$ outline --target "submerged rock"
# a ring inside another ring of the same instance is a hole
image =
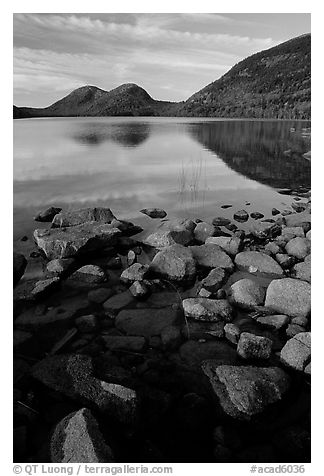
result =
[[[227,218],[223,217],[216,217],[212,220],[212,224],[215,226],[225,226],[230,224],[231,222],[231,220]]]
[[[280,358],[283,363],[288,366],[294,369],[299,371],[303,371],[310,361],[311,355],[311,332],[303,332],[299,333],[289,340],[282,349],[280,354]]]
[[[96,207],[98,208],[86,208],[63,212],[56,214],[53,219],[52,224],[55,227],[67,227],[79,225],[89,222],[95,222],[104,224],[108,224],[116,218],[113,214],[109,208]]]
[[[296,279],[288,278],[277,280],[273,280],[268,287],[266,295],[265,306],[283,314],[294,317],[306,317],[309,315],[311,308],[311,287],[309,283]]]
[[[205,268],[213,268],[220,267],[229,272],[233,271],[234,267],[233,263],[231,259],[220,246],[212,244],[204,244],[206,245],[194,246],[190,246],[189,248],[198,266]]]
[[[25,257],[22,254],[14,252],[13,255],[13,285],[15,286],[19,281],[23,275],[25,271],[27,265],[27,261]]]
[[[239,222],[246,222],[248,220],[249,216],[249,214],[244,210],[240,210],[236,212],[235,212],[233,216],[234,219]]]
[[[229,303],[225,300],[216,300],[205,298],[187,298],[189,299],[184,299],[182,303],[185,315],[187,317],[197,320],[212,322],[223,321],[228,322],[232,320],[233,310]]]
[[[191,249],[177,244],[165,248],[156,254],[151,263],[149,268],[151,272],[166,279],[173,281],[181,281],[190,280],[194,278],[196,271],[196,266]]]
[[[143,336],[147,338],[156,335],[160,335],[162,330],[166,327],[172,325],[177,325],[178,317],[177,312],[169,307],[159,309],[129,309],[121,311],[117,316],[115,322],[116,328],[128,335],[137,336]]]
[[[67,258],[86,253],[100,250],[106,247],[114,245],[118,237],[121,233],[117,228],[113,228],[108,224],[98,224],[93,222],[67,228],[41,229],[34,230],[34,238],[37,245],[44,253],[48,259],[63,258]]]
[[[272,340],[265,337],[259,336],[246,332],[241,332],[239,340],[237,347],[237,351],[239,356],[244,359],[267,359],[270,357],[272,348]]]
[[[259,212],[253,212],[250,214],[251,218],[252,218],[256,220],[260,219],[264,217],[264,214],[263,214]]]
[[[255,281],[250,279],[245,278],[238,281],[231,285],[229,292],[229,299],[232,304],[242,308],[249,309],[263,304],[265,297],[265,289],[261,286]]]
[[[106,443],[96,420],[93,416],[90,410],[85,407],[75,412],[71,413],[65,417],[55,426],[50,443],[51,463],[100,463],[113,462],[114,458],[112,450]]]
[[[269,405],[280,400],[289,388],[290,380],[287,374],[281,369],[277,367],[269,367],[265,368],[249,366],[215,365],[212,360],[204,363],[202,367],[204,372],[208,377],[214,392],[224,412],[230,416],[242,420],[250,420],[252,416],[262,413]]]
[[[258,273],[263,274],[267,274],[273,276],[283,276],[284,274],[282,269],[276,261],[268,255],[264,253],[256,251],[244,251],[236,255],[235,259],[235,263],[237,267],[241,270],[246,271],[252,274]]]
[[[34,218],[35,221],[44,222],[51,222],[55,216],[56,214],[60,213],[62,209],[58,207],[49,207],[43,211],[38,213]]]

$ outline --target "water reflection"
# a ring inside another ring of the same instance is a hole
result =
[[[268,122],[240,121],[204,123],[191,125],[188,133],[206,148],[215,153],[234,171],[263,184],[276,188],[287,188],[310,187],[311,164],[301,156],[310,149],[310,138],[302,134],[302,128],[306,126],[304,123],[273,121]],[[293,126],[295,131],[290,131]]]
[[[95,146],[107,141],[113,141],[124,147],[136,147],[138,146],[147,140],[150,134],[150,125],[147,123],[136,123],[106,124],[90,122],[82,124],[82,127],[72,134],[72,138],[76,141],[80,143],[92,146]]]

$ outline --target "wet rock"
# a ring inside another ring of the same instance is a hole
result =
[[[161,219],[166,217],[167,215],[167,214],[163,209],[157,208],[146,208],[139,211],[142,213],[154,219],[159,218]]]
[[[97,327],[98,325],[98,320],[96,316],[91,314],[87,315],[84,315],[79,317],[75,320],[75,324],[79,331],[83,333],[93,332]]]
[[[274,208],[272,208],[272,215],[274,216],[280,214],[280,211],[278,209]]]
[[[109,269],[121,269],[122,267],[122,262],[120,257],[119,256],[115,256],[115,257],[110,258],[105,266]]]
[[[76,412],[71,413],[65,417],[55,426],[50,443],[50,457],[52,463],[100,463],[113,462],[114,458],[112,450],[106,443],[103,436],[100,431],[98,423],[92,414],[90,410],[86,408],[82,408]]]
[[[54,277],[48,279],[37,281],[35,285],[31,291],[31,296],[35,299],[39,299],[43,298],[47,296],[58,288],[60,284],[60,278],[58,277]]]
[[[52,229],[38,229],[34,231],[34,238],[37,245],[44,253],[48,259],[63,258],[73,257],[77,255],[100,250],[104,248],[115,244],[120,232],[117,228],[112,228],[109,224],[86,223],[81,225],[66,228]]]
[[[282,349],[280,355],[280,359],[282,363],[294,369],[299,371],[303,371],[310,361],[311,355],[311,332],[303,332],[296,335],[288,341]]]
[[[220,321],[218,322],[214,322],[198,321],[188,320],[182,328],[182,334],[185,339],[193,339],[197,340],[200,339],[204,339],[212,337],[223,338],[224,336],[224,323]]]
[[[135,252],[133,250],[129,250],[128,254],[127,255],[127,262],[128,266],[129,266],[133,265],[136,261],[137,258]]]
[[[265,337],[259,336],[246,332],[241,332],[239,340],[237,347],[237,351],[239,356],[244,359],[267,359],[271,356],[272,346],[272,340]]]
[[[224,251],[220,246],[212,244],[204,244],[206,245],[194,246],[190,246],[189,248],[198,266],[205,268],[213,268],[220,267],[229,272],[233,271],[234,267],[233,263],[231,259]]]
[[[253,212],[250,214],[251,218],[252,218],[256,220],[260,219],[264,217],[264,214],[263,214],[259,212]]]
[[[306,209],[308,204],[300,202],[298,203],[293,202],[292,201],[291,206],[297,213],[304,212]]]
[[[44,222],[51,222],[55,216],[56,214],[60,213],[62,209],[58,207],[49,207],[43,211],[38,213],[34,218],[35,221]]]
[[[104,270],[98,266],[96,265],[85,265],[73,273],[70,278],[74,280],[83,281],[81,282],[93,284],[94,283],[101,283],[107,281],[107,276]]]
[[[193,239],[193,231],[196,225],[192,220],[173,219],[164,221],[157,230],[146,238],[144,242],[152,247],[161,248],[175,244],[188,245]]]
[[[232,256],[234,256],[240,251],[242,244],[242,240],[238,237],[237,236],[229,237],[219,236],[221,237],[213,237],[207,238],[205,243],[208,244],[212,244],[220,246],[225,252]]]
[[[54,216],[52,223],[54,227],[67,227],[79,225],[89,222],[95,222],[104,224],[108,224],[116,218],[113,214],[109,208],[96,207],[98,208],[88,208],[73,210],[71,211],[61,212]]]
[[[208,223],[204,222],[199,222],[201,223],[198,223],[194,230],[194,236],[196,240],[197,241],[201,243],[205,243],[206,239],[210,237],[213,237],[215,233],[215,227],[212,225]]]
[[[235,220],[239,222],[246,222],[248,220],[249,216],[249,214],[244,210],[240,210],[236,212],[235,212],[233,216],[234,220]]]
[[[94,406],[113,419],[121,423],[130,424],[134,423],[137,417],[137,396],[135,391],[117,384],[111,384],[100,380],[94,376],[92,360],[88,355],[68,354],[63,354],[47,357],[32,367],[32,376],[46,386],[76,401],[89,406]]]
[[[140,281],[144,280],[148,272],[149,267],[147,265],[143,265],[139,263],[135,263],[123,271],[120,278],[121,281],[127,284],[136,281]]]
[[[277,244],[273,242],[269,242],[271,243],[266,244],[264,250],[274,255],[280,253],[281,249]]]
[[[293,256],[299,259],[302,259],[306,257],[310,252],[311,247],[310,242],[305,238],[297,237],[292,239],[287,243],[286,248],[286,252],[291,256]]]
[[[256,319],[259,324],[267,326],[272,327],[277,330],[287,326],[290,320],[288,316],[282,314],[279,314],[275,315],[269,315],[261,316]]]
[[[189,298],[182,301],[184,313],[187,318],[192,318],[196,320],[206,321],[211,322],[223,321],[227,322],[232,320],[233,310],[229,303],[225,300],[216,300],[204,298]]]
[[[59,276],[64,275],[73,265],[75,261],[73,258],[67,258],[65,259],[56,259],[49,261],[46,267],[47,272],[54,275]]]
[[[100,288],[89,291],[88,295],[88,299],[89,301],[94,303],[101,304],[114,294],[112,289],[108,288]]]
[[[283,227],[282,230],[282,235],[292,235],[292,237],[305,237],[304,229],[301,227]]]
[[[285,217],[287,227],[295,227],[302,226],[304,222],[305,223],[311,223],[311,214],[307,211],[300,213],[294,213]]]
[[[174,310],[166,307],[161,309],[129,309],[121,311],[117,316],[115,322],[116,328],[128,335],[150,337],[156,335],[160,335],[164,328],[171,325],[177,325],[178,317],[177,312]]]
[[[235,259],[235,263],[237,267],[241,270],[246,271],[252,274],[260,273],[261,274],[267,274],[273,276],[283,276],[283,270],[275,260],[266,254],[261,252],[255,251],[245,251],[236,255]]]
[[[181,343],[181,332],[179,328],[174,326],[168,326],[164,328],[163,328],[161,332],[161,339],[163,347],[168,350],[174,350],[178,348]]]
[[[231,223],[227,225],[224,227],[230,231],[234,232],[239,229],[238,228],[238,227],[233,223]]]
[[[220,206],[222,207],[220,208],[226,209],[231,207],[233,206],[229,204],[225,204]]]
[[[311,287],[309,283],[297,279],[287,278],[277,280],[273,280],[268,287],[266,295],[265,306],[270,308],[278,312],[289,316],[296,317],[300,316],[305,318],[309,315],[311,307]]]
[[[304,373],[308,375],[311,375],[311,362],[308,364],[307,364],[304,370]]]
[[[211,297],[213,293],[204,288],[200,288],[198,291],[198,296],[204,298],[209,298]]]
[[[271,404],[281,400],[284,394],[289,389],[290,381],[288,375],[281,369],[277,367],[269,367],[265,368],[248,366],[216,365],[211,361],[203,364],[202,369],[209,379],[215,394],[224,412],[230,416],[242,420],[248,420],[254,415],[261,413]]]
[[[226,297],[226,291],[223,289],[219,289],[215,294],[215,299],[225,299]]]
[[[212,220],[212,224],[215,226],[225,226],[230,224],[231,222],[232,221],[224,217],[217,217]]]
[[[121,350],[135,352],[143,352],[146,345],[145,338],[141,336],[111,336],[105,335],[101,337],[106,348],[111,351],[119,351]]]
[[[129,291],[134,297],[140,299],[145,297],[148,295],[149,291],[148,287],[142,282],[140,281],[134,281],[132,285],[130,286]]]
[[[110,223],[112,227],[117,228],[121,231],[122,234],[124,239],[132,236],[142,232],[143,228],[130,222],[122,220],[113,219]]]
[[[201,364],[206,360],[212,359],[219,364],[234,364],[237,360],[237,354],[235,349],[233,349],[231,345],[225,342],[212,340],[201,342],[203,341],[196,341],[190,340],[181,345],[179,351],[181,359],[185,365],[192,367],[200,368]]]
[[[278,224],[274,223],[264,222],[260,222],[256,223],[253,223],[251,226],[250,231],[252,235],[259,239],[265,239],[271,237],[277,236],[281,232],[281,228]]]
[[[306,234],[306,238],[310,241],[311,241],[311,230],[309,230]]]
[[[19,281],[23,275],[25,271],[27,265],[27,261],[25,257],[22,254],[14,252],[13,255],[13,285],[15,286]]]
[[[306,330],[304,327],[297,324],[290,323],[292,324],[289,324],[286,330],[286,334],[287,338],[291,338],[300,333],[302,333],[306,331]]]
[[[150,265],[150,272],[169,280],[174,281],[181,281],[190,280],[194,278],[196,271],[196,266],[191,249],[180,245],[172,245],[158,252],[153,259]]]
[[[291,324],[296,324],[300,326],[305,327],[308,325],[308,318],[304,317],[295,317],[291,319]]]
[[[306,261],[299,263],[297,263],[292,269],[292,276],[298,279],[311,283],[311,263],[310,261],[304,262]]]
[[[229,292],[229,299],[232,304],[236,306],[240,307],[244,309],[249,309],[263,304],[265,297],[265,289],[261,286],[255,281],[245,278],[238,281],[231,285]]]
[[[224,283],[226,278],[226,273],[224,269],[219,267],[215,267],[217,268],[212,269],[206,277],[201,281],[200,286],[205,289],[211,293],[216,293],[221,287]]]
[[[108,311],[118,311],[129,305],[134,302],[134,298],[132,294],[127,290],[127,291],[117,294],[113,296],[104,302],[103,305],[104,309]]]
[[[275,255],[275,258],[279,265],[284,269],[288,269],[292,267],[295,263],[296,261],[295,257],[287,255],[288,254],[279,253]]]
[[[226,339],[230,341],[231,343],[236,344],[238,343],[240,335],[240,330],[236,325],[231,323],[227,323],[224,327],[224,330]]]

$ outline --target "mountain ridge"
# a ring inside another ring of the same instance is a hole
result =
[[[152,98],[148,92],[134,83],[125,83],[109,91],[90,85],[82,86],[51,105],[44,108],[13,107],[13,118],[46,117],[109,116],[159,116],[271,118],[294,119],[310,119],[311,77],[311,34],[304,34],[273,47],[253,54],[234,65],[229,71],[182,102],[159,101]]]

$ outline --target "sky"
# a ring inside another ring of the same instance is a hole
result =
[[[142,13],[104,14],[84,13],[58,14],[14,13],[13,18],[14,31],[13,46],[13,57],[14,104],[18,106],[45,107],[60,99],[75,89],[87,84],[110,90],[124,83],[135,83],[144,88],[154,99],[176,101],[185,100],[197,91],[223,75],[235,64],[249,55],[271,47],[296,36],[310,32],[310,13],[243,13],[239,14],[213,13]]]

